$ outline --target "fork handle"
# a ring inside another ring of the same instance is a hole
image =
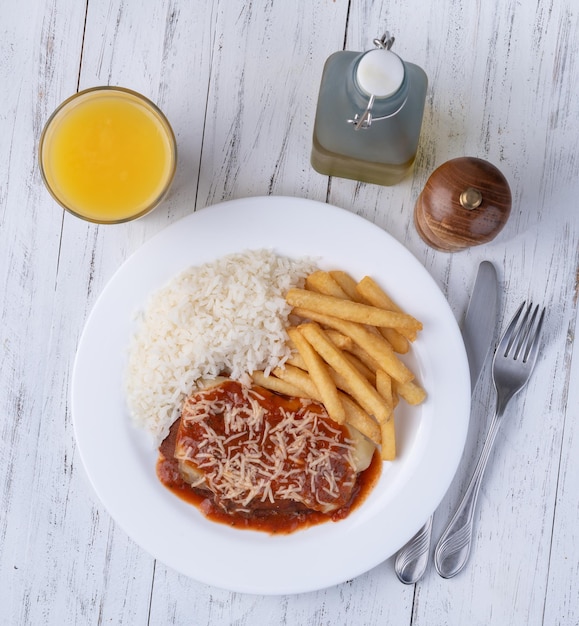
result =
[[[473,521],[476,504],[485,469],[501,422],[502,410],[497,409],[491,423],[483,448],[472,476],[465,493],[454,515],[442,535],[435,549],[434,558],[435,568],[441,577],[450,578],[459,573],[467,563],[471,548],[473,533]]]

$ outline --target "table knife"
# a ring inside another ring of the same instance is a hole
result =
[[[498,282],[496,270],[492,263],[488,261],[484,261],[480,264],[463,325],[462,332],[468,359],[471,384],[471,394],[474,390],[487,355],[492,344],[496,327],[498,307]],[[395,571],[400,581],[406,584],[413,584],[419,581],[425,572],[429,557],[432,523],[432,515],[428,520],[410,541],[398,552],[395,562]]]

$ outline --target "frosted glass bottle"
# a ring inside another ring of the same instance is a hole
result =
[[[336,52],[327,59],[321,81],[314,126],[311,162],[315,170],[323,174],[383,185],[397,184],[411,171],[417,151],[424,110],[428,76],[419,66],[404,61],[390,50],[393,40],[386,32],[383,38],[374,40],[376,48],[362,53],[347,51]]]

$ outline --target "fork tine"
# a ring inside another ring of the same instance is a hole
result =
[[[516,330],[517,325],[525,304],[525,302],[523,302],[518,309],[515,314],[508,327],[504,333],[496,352],[504,357],[507,356],[510,351],[514,341],[517,335]]]
[[[523,362],[528,363],[532,366],[537,359],[542,328],[546,310],[547,309],[543,308],[539,317],[533,336],[529,338],[527,349],[523,357]],[[533,318],[534,319],[538,312],[539,308],[537,304]]]
[[[519,329],[515,351],[513,358],[517,361],[523,353],[523,362],[525,362],[531,345],[530,337],[539,308],[537,304],[534,311],[531,315],[533,304],[529,303]]]

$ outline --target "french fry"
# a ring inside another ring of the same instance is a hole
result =
[[[305,283],[306,289],[320,293],[365,304],[373,305],[356,291],[357,285],[353,278],[344,272],[337,272],[348,291],[347,293],[338,282],[334,279],[330,273],[319,270],[313,273],[307,278]],[[378,330],[383,336],[391,344],[394,351],[398,353],[406,353],[409,349],[408,340],[394,328],[379,328]]]
[[[346,413],[346,422],[350,425],[355,428],[369,439],[380,447],[382,440],[381,428],[376,421],[355,402],[351,397],[346,394],[340,394]]]
[[[400,397],[398,393],[396,388],[396,384],[397,384],[395,380],[392,380],[392,396],[393,406],[394,410],[398,406]]]
[[[410,381],[406,383],[396,383],[396,390],[400,397],[401,397],[411,405],[417,405],[422,403],[426,398],[426,393],[424,389],[414,381]]]
[[[408,340],[402,333],[395,329],[389,328],[380,328],[379,330],[385,339],[389,342],[392,347],[394,351],[400,354],[406,354],[409,350]]]
[[[273,369],[272,373],[277,377],[300,389],[305,395],[308,398],[317,400],[321,402],[321,396],[309,374],[307,371],[286,363],[285,367],[277,367]]]
[[[375,420],[357,404],[354,400],[344,393],[338,392],[346,413],[346,422],[358,430],[379,446],[381,443],[381,431],[379,426]],[[287,365],[282,368],[278,367],[273,370],[273,374],[277,377],[300,389],[301,395],[321,402],[321,397],[314,383],[309,374],[305,371],[290,365]]]
[[[421,322],[401,309],[371,277],[366,276],[358,282],[346,272],[319,270],[307,277],[304,289],[289,289],[285,300],[293,307],[290,318],[295,326],[289,332],[297,349],[283,367],[274,369],[273,374],[281,383],[271,383],[276,388],[296,389],[299,394],[322,402],[332,417],[327,402],[328,388],[333,388],[343,408],[346,423],[358,430],[380,447],[382,460],[392,460],[396,458],[397,447],[394,412],[400,397],[413,406],[425,400],[426,392],[414,379],[414,374],[397,355],[407,353],[422,327]]]
[[[350,276],[343,272],[338,272],[342,286],[346,286],[349,292],[355,301],[365,304],[375,306],[387,310],[402,312],[388,297],[371,278],[365,277],[358,284]],[[379,328],[380,332],[389,342],[392,346],[395,352],[402,354],[407,353],[409,349],[408,338],[416,339],[416,331],[405,329],[399,331],[393,328]],[[385,298],[374,298],[376,289]]]
[[[343,271],[336,270],[328,272],[330,275],[348,296],[352,300],[356,302],[360,302],[360,298],[356,288],[357,283],[348,273]]]
[[[351,384],[349,378],[340,372],[336,371],[330,365],[329,369],[330,375],[336,386],[341,391],[351,395]]]
[[[376,379],[375,370],[369,367],[353,354],[350,352],[344,351],[344,355],[369,382],[374,386],[376,385]]]
[[[332,342],[339,348],[343,350],[352,349],[355,345],[352,339],[335,330],[329,329],[325,332]],[[286,361],[288,364],[293,365],[302,369],[307,370],[307,367],[297,349],[290,339],[290,346],[294,349],[294,353]],[[368,378],[374,374],[368,370],[369,368],[365,368],[368,373]],[[358,359],[359,369],[364,366]]]
[[[299,330],[320,356],[337,372],[344,378],[341,384],[345,385],[345,389],[361,407],[376,418],[379,423],[388,419],[389,413],[377,391],[367,380],[350,362],[343,354],[327,337],[318,324],[308,323],[299,326]]]
[[[390,461],[395,460],[397,452],[396,441],[395,424],[393,412],[394,406],[394,402],[391,379],[388,374],[378,368],[375,368],[375,385],[378,392],[383,399],[390,412],[390,416],[384,421],[379,424],[380,430],[380,456],[383,461]]]
[[[395,424],[394,416],[392,413],[390,419],[380,425],[381,433],[381,460],[395,460],[397,452],[396,447]]]
[[[341,349],[348,350],[354,346],[353,340],[349,337],[335,330],[327,329],[326,331],[328,336],[337,347]],[[289,345],[295,350],[297,349],[290,340]]]
[[[344,299],[349,299],[348,295],[340,286],[329,273],[321,270],[311,273],[306,279],[305,284],[306,289],[320,293]]]
[[[419,330],[423,327],[420,322],[411,316],[404,313],[389,311],[372,306],[302,289],[292,288],[286,293],[286,301],[295,308],[302,308],[352,322],[380,327],[395,328],[408,328],[412,330]]]
[[[374,372],[352,354],[347,352],[343,352],[344,357],[349,360],[352,364],[368,381],[371,385],[375,386],[376,378]],[[305,362],[300,354],[296,353],[289,358],[286,362],[288,364],[308,372]],[[331,368],[329,372],[337,387],[347,392],[348,388],[343,376]]]
[[[384,309],[399,312],[403,310],[395,303],[391,299],[371,277],[365,275],[356,286],[356,292],[364,301],[370,304]],[[398,332],[410,341],[416,340],[416,332],[403,328],[399,328]]]
[[[378,307],[388,310],[402,312],[402,310],[383,290],[370,276],[364,276],[356,285],[356,292],[366,301]]]
[[[252,379],[255,384],[275,392],[291,397],[303,397],[303,393],[301,389],[283,380],[271,375],[266,376],[263,371],[254,371],[252,374]]]
[[[380,366],[373,357],[372,357],[362,348],[357,344],[353,341],[353,346],[347,349],[347,353],[351,354],[367,367],[375,375]]]
[[[376,371],[376,386],[377,390],[389,408],[390,412],[390,416],[388,420],[380,424],[382,441],[381,450],[381,456],[382,460],[394,460],[396,457],[396,439],[394,415],[394,401],[392,387],[392,378],[382,370]]]
[[[376,388],[378,392],[392,412],[394,408],[392,385],[392,379],[387,373],[382,370],[377,370],[376,375]]]
[[[375,306],[387,310],[403,312],[370,277],[365,277],[358,283],[346,272],[337,270],[329,272],[330,275],[351,300],[358,302]],[[410,347],[396,335],[401,335],[406,339],[412,341],[416,340],[416,331],[403,328],[399,330],[392,330],[383,328],[381,332],[392,345],[395,351],[401,353],[406,353]]]
[[[344,423],[346,418],[345,411],[334,382],[325,363],[316,351],[312,347],[308,341],[298,329],[291,327],[288,331],[289,336],[303,359],[326,408],[329,416],[336,422],[340,424]]]
[[[348,336],[376,361],[380,368],[384,369],[393,378],[401,382],[408,382],[414,378],[414,374],[396,355],[386,340],[371,332],[362,325],[299,307],[292,310],[298,317],[316,322],[339,331]]]
[[[327,329],[326,332],[331,341],[335,344],[338,348],[346,350],[354,345],[353,340],[349,337],[335,330]]]
[[[303,358],[299,352],[295,352],[293,355],[286,360],[286,364],[291,365],[300,369],[307,371],[307,366]]]

